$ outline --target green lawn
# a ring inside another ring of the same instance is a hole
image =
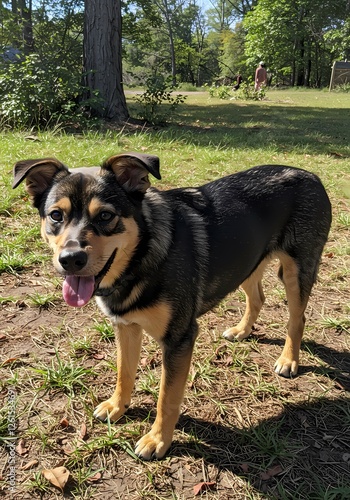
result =
[[[65,466],[71,477],[65,489],[65,498],[94,499],[193,499],[194,487],[203,481],[212,485],[202,497],[218,500],[238,499],[345,500],[350,498],[349,426],[350,348],[350,95],[316,90],[268,90],[266,100],[260,102],[210,99],[207,92],[191,93],[166,127],[147,127],[132,122],[121,129],[109,124],[97,131],[64,132],[58,123],[55,131],[1,132],[0,195],[0,408],[0,494],[9,499],[8,462],[8,416],[14,408],[9,391],[16,395],[16,498],[59,499],[63,493],[42,475],[42,470]],[[301,373],[297,378],[286,381],[272,372],[284,340],[287,316],[284,289],[271,270],[263,282],[267,300],[252,336],[245,342],[229,343],[222,338],[222,332],[238,320],[245,300],[240,291],[229,296],[214,310],[200,319],[201,332],[196,347],[181,416],[171,451],[162,462],[142,462],[133,455],[134,445],[153,420],[159,386],[160,354],[155,342],[145,339],[132,406],[120,424],[107,426],[92,418],[93,406],[112,391],[114,380],[113,329],[92,303],[80,310],[66,307],[61,298],[61,279],[54,275],[48,250],[40,238],[39,217],[29,203],[23,187],[11,190],[12,164],[21,159],[55,156],[70,167],[99,164],[106,157],[124,151],[146,152],[160,156],[162,181],[152,180],[159,189],[185,185],[197,185],[229,173],[264,163],[295,165],[319,174],[329,193],[333,207],[333,225],[320,268],[319,279],[310,301],[301,358]],[[138,111],[133,93],[126,96],[133,115]]]

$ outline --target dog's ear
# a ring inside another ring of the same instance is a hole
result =
[[[34,207],[38,205],[37,201],[40,199],[42,194],[49,188],[53,181],[55,175],[60,171],[65,171],[69,173],[68,168],[55,158],[45,158],[43,159],[32,159],[20,161],[15,164],[13,171],[14,178],[12,186],[14,190],[25,178],[26,182],[26,189],[30,196]]]
[[[158,179],[162,179],[159,170],[159,159],[157,156],[135,153],[123,153],[109,158],[102,164],[102,169],[113,171],[119,183],[126,191],[133,192],[138,192],[145,193],[150,185],[148,174],[149,172]]]

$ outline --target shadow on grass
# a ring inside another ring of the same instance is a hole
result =
[[[241,147],[254,149],[271,145],[279,152],[288,152],[296,148],[301,149],[310,154],[329,154],[341,159],[350,156],[349,144],[350,140],[350,116],[349,109],[343,108],[324,108],[293,106],[284,106],[266,103],[258,103],[250,104],[239,102],[225,101],[221,104],[213,104],[209,101],[207,105],[198,105],[184,104],[174,120],[175,123],[167,127],[154,129],[158,134],[160,129],[164,140],[168,135],[170,140],[174,140],[174,135],[181,139],[182,143],[206,147],[210,142],[224,148],[232,148]]]
[[[344,351],[340,351],[333,349],[329,346],[325,346],[314,341],[302,341],[301,350],[305,351],[312,355],[317,357],[325,363],[325,366],[310,366],[300,365],[299,368],[298,376],[311,372],[315,373],[317,375],[325,376],[335,381],[337,388],[350,392],[350,352]],[[272,345],[278,345],[282,348],[284,344],[284,339],[276,339],[260,338],[258,343]],[[350,407],[350,400],[349,402],[349,409]]]
[[[350,396],[344,390],[350,390],[350,353],[338,351],[307,340],[301,348],[323,360],[327,367],[301,366],[299,381],[303,381],[302,373],[312,372],[320,378],[320,385],[324,376],[334,380],[336,387],[341,390],[339,397],[315,397],[310,394],[311,401],[298,401],[297,394],[292,394],[296,402],[282,402],[283,410],[276,416],[276,406],[270,410],[275,416],[268,417],[263,414],[256,425],[242,421],[241,427],[231,427],[226,422],[230,419],[224,415],[217,415],[215,423],[185,414],[180,417],[177,428],[189,437],[188,442],[182,443],[174,441],[169,452],[170,457],[192,457],[197,460],[202,459],[205,466],[213,465],[216,469],[215,476],[219,477],[228,472],[246,482],[247,486],[264,495],[263,498],[278,499],[348,500],[350,496]],[[146,408],[133,408],[128,411],[128,417],[136,420],[150,418],[152,422],[156,416],[153,406],[148,413]],[[218,479],[218,492],[224,498],[235,498],[230,488],[224,488]],[[282,340],[260,339],[261,343],[283,344]],[[251,411],[257,413],[258,408],[255,404]],[[208,481],[215,481],[215,477],[209,477]],[[265,413],[267,407],[263,405]]]
[[[187,434],[196,436],[196,440],[185,445],[174,443],[170,451],[172,455],[186,454],[203,459],[205,463],[215,465],[220,472],[228,471],[244,479],[256,490],[264,494],[264,498],[317,499],[350,499],[350,460],[348,456],[350,441],[349,433],[350,419],[350,408],[348,399],[331,400],[323,398],[314,403],[286,404],[280,416],[262,420],[259,425],[247,427],[243,429],[231,428],[222,423],[212,423],[182,415],[178,425]]]
[[[265,499],[318,500],[348,500],[350,496],[350,406],[348,398],[330,399],[323,397],[314,402],[291,403],[285,404],[283,411],[277,416],[261,420],[259,424],[249,426],[247,421],[245,428],[230,427],[224,421],[215,423],[182,414],[176,427],[191,438],[185,443],[174,441],[168,453],[173,458],[191,457],[196,460],[201,459],[205,468],[211,465],[216,468],[208,478],[197,479],[217,482],[217,493],[224,499],[242,498],[242,485],[236,493],[231,487],[224,487],[220,481],[225,471],[246,482],[247,488],[263,495]],[[132,420],[154,419],[155,415],[154,409],[134,408],[127,413]],[[196,478],[190,474],[187,483],[196,484]],[[174,473],[176,477],[179,464],[174,461]]]

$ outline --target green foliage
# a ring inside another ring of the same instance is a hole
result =
[[[58,123],[70,123],[74,126],[88,118],[84,108],[89,102],[81,103],[83,91],[80,82],[80,74],[72,72],[50,60],[42,60],[36,53],[21,57],[17,62],[3,62],[0,66],[0,123],[4,126],[17,128],[54,126]]]
[[[180,94],[174,95],[172,93],[176,88],[171,83],[170,79],[161,77],[149,77],[146,81],[146,91],[136,97],[136,101],[141,105],[141,110],[139,113],[139,117],[151,124],[161,124],[166,122],[167,117],[173,115],[179,105],[185,101],[186,96]],[[166,103],[166,107],[162,106]]]
[[[252,70],[260,60],[265,61],[271,73],[275,76],[277,80],[281,79],[280,69],[290,67],[289,81],[293,85],[316,86],[328,85],[330,74],[330,60],[333,54],[337,56],[344,53],[349,35],[349,29],[344,22],[346,18],[347,4],[346,0],[337,0],[327,5],[321,0],[300,0],[296,1],[286,0],[259,0],[256,6],[245,17],[243,24],[247,32],[245,43],[245,54]],[[345,42],[340,44],[340,40],[345,37]]]
[[[262,86],[259,90],[255,90],[254,86],[248,82],[243,82],[240,86],[240,87],[234,94],[233,99],[252,100],[258,101],[259,100],[263,100],[266,96],[266,92],[267,90],[265,86]]]
[[[231,86],[223,85],[218,86],[214,85],[212,85],[208,90],[211,98],[228,99],[232,98],[232,90]]]
[[[266,96],[266,87],[262,87],[258,90],[255,90],[253,85],[248,82],[243,82],[240,86],[238,90],[233,90],[231,86],[224,85],[218,86],[213,85],[208,88],[209,94],[211,98],[217,98],[225,100],[239,100],[256,100],[254,101],[263,100]]]
[[[246,57],[244,53],[244,46],[245,32],[242,26],[242,23],[238,23],[233,30],[226,30],[221,33],[220,54],[218,58],[220,69],[220,77],[234,77],[238,74],[246,75]]]
[[[94,375],[94,371],[80,366],[76,366],[71,360],[68,364],[61,360],[57,350],[56,351],[56,361],[51,361],[51,366],[47,364],[33,370],[37,374],[38,374],[41,380],[40,390],[59,390],[67,394],[71,395],[75,394],[77,388],[81,391],[86,391],[89,389],[85,383],[85,378],[88,376]]]
[[[342,83],[344,84],[340,84],[335,87],[334,91],[338,92],[342,92],[349,93],[350,91],[350,83]]]

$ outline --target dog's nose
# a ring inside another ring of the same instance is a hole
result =
[[[74,273],[80,271],[86,265],[88,258],[87,253],[80,249],[76,249],[70,248],[62,251],[59,256],[59,262],[64,270],[70,273]]]

